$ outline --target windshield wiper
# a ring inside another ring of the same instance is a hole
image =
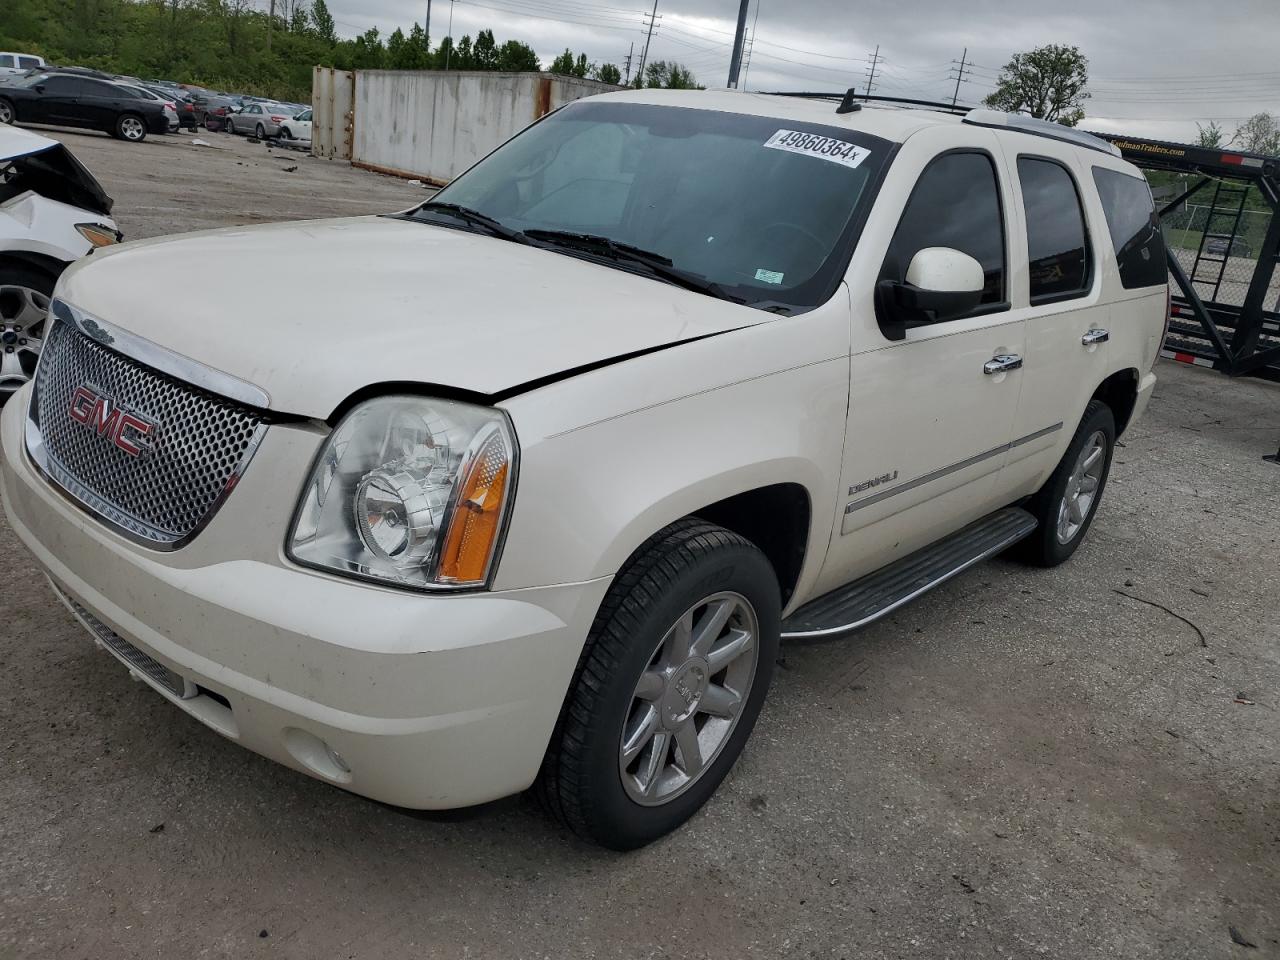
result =
[[[418,207],[415,212],[436,211],[449,215],[470,225],[481,227],[492,235],[508,241],[524,244],[530,243],[523,233],[506,226],[499,221],[482,213],[456,203],[428,201]]]
[[[674,285],[736,303],[746,303],[743,299],[731,295],[719,284],[699,275],[675,267],[669,257],[599,235],[536,228],[524,231],[524,236],[540,243],[572,249],[611,260],[642,266],[654,276]]]

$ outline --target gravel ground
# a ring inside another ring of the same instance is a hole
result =
[[[1126,437],[1090,539],[1067,566],[1036,572],[1000,560],[977,567],[909,608],[841,643],[789,649],[745,757],[704,812],[674,836],[629,856],[590,849],[560,832],[521,797],[456,816],[416,816],[345,794],[245,752],[166,704],[87,640],[0,520],[0,808],[0,957],[588,958],[941,958],[996,957],[1253,958],[1280,957],[1280,468],[1260,459],[1280,443],[1280,387],[1163,362],[1149,415]],[[263,147],[208,134],[212,149],[162,137],[135,148],[95,136],[66,136],[117,199],[121,226],[132,238],[227,223],[396,209],[423,195],[420,187],[307,157],[271,158]]]

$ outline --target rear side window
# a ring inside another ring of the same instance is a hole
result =
[[[111,98],[121,98],[126,97],[137,98],[137,94],[126,92],[126,88],[117,87],[113,85],[91,79],[84,81],[84,88],[81,95],[88,97]]]
[[[54,75],[42,79],[45,95],[74,96],[81,94],[82,81],[74,77],[62,75]]]
[[[13,68],[15,65],[13,55],[0,54],[0,68]]]
[[[999,188],[993,163],[988,155],[978,152],[958,152],[945,154],[934,160],[921,175],[910,197],[890,245],[879,279],[905,282],[906,273],[914,254],[925,247],[949,247],[973,256],[983,267],[985,282],[980,305],[988,308],[1005,303],[1005,242]]]
[[[1116,257],[1122,286],[1127,289],[1168,284],[1164,241],[1149,188],[1145,180],[1101,167],[1093,167],[1093,175],[1100,197]]]
[[[1052,160],[1019,156],[1017,164],[1023,202],[1026,215],[1030,281],[1030,301],[1033,305],[1084,295],[1091,284],[1091,258],[1081,200],[1073,178],[1066,168]]]

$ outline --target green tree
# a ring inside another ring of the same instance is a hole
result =
[[[498,66],[498,50],[492,30],[485,29],[479,32],[472,49],[472,56],[475,70],[496,70]]]
[[[1224,147],[1225,134],[1216,122],[1210,121],[1207,126],[1201,126],[1197,121],[1197,146],[1209,148],[1220,148]]]
[[[1254,115],[1238,127],[1230,142],[1232,146],[1242,151],[1270,156],[1280,155],[1280,121],[1271,113],[1263,112]]]
[[[499,47],[497,58],[497,69],[504,72],[535,72],[541,70],[541,65],[535,51],[528,45],[520,41],[508,40]]]
[[[600,66],[595,72],[594,78],[602,82],[616,85],[620,85],[622,80],[622,75],[620,69],[615,65],[611,63],[607,63]]]
[[[1008,112],[1025,112],[1038,119],[1053,121],[1069,126],[1076,126],[1084,117],[1083,102],[1091,95],[1086,91],[1088,60],[1076,46],[1049,44],[1025,53],[1016,54],[1000,71],[995,91],[984,99],[985,106]]]
[[[659,60],[650,63],[646,66],[643,85],[652,88],[683,89],[699,89],[696,78],[690,70],[677,62],[671,62]]]
[[[307,14],[306,8],[299,3],[293,7],[289,20],[289,29],[291,33],[298,34],[305,34],[310,30],[311,24]]]
[[[311,12],[311,20],[317,35],[324,43],[333,44],[337,43],[336,24],[324,0],[313,0]]]
[[[386,51],[379,37],[379,32],[376,28],[372,28],[354,40],[354,49],[351,60],[354,69],[383,69],[386,65]]]
[[[549,73],[565,76],[569,76],[573,74],[574,66],[574,56],[567,47],[562,54],[558,55],[547,69]]]

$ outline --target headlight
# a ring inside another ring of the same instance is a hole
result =
[[[379,398],[362,404],[349,413],[328,438],[305,489],[290,536],[289,555],[299,563],[369,579],[417,588],[470,587],[486,584],[500,539],[514,483],[515,443],[507,418],[497,410],[441,400],[403,396]]]
[[[103,225],[94,223],[81,223],[75,225],[75,229],[95,248],[111,245],[120,241],[121,237],[119,233]]]

